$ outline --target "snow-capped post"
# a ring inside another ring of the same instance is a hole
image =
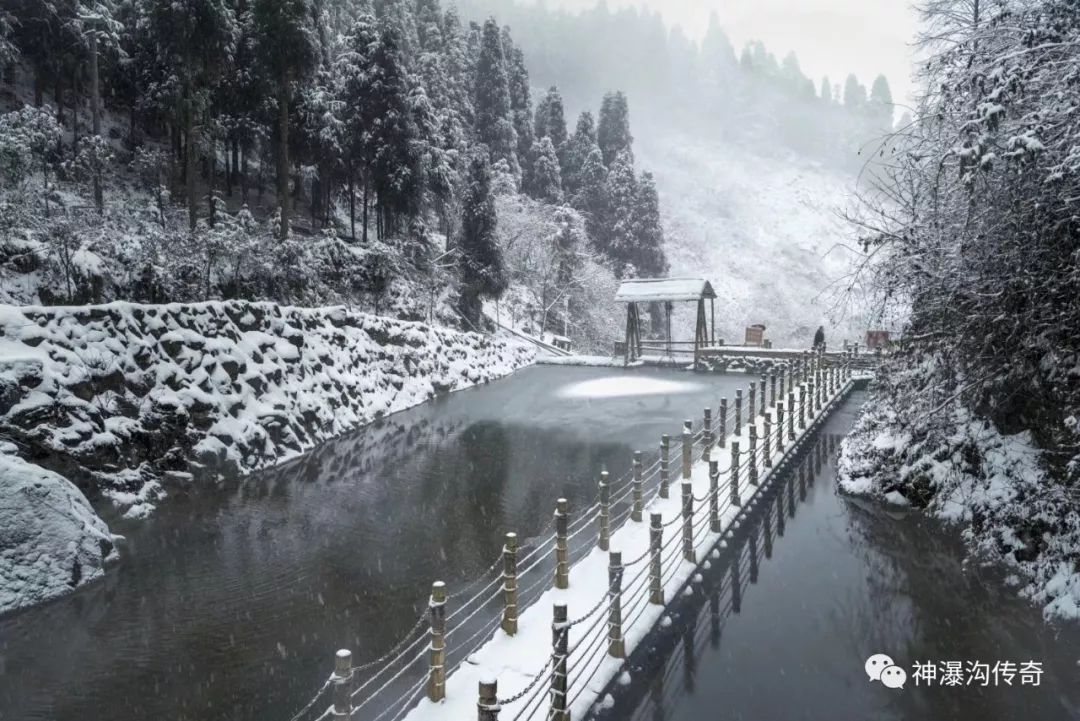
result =
[[[719,415],[718,444],[722,449],[726,444],[726,426],[728,410],[728,402],[726,397],[720,399]]]
[[[787,406],[789,411],[788,414],[788,440],[793,442],[796,440],[795,427],[795,407],[794,392],[789,389],[787,396],[788,403]]]
[[[661,554],[663,530],[661,513],[650,513],[650,562],[649,573],[650,603],[658,605],[664,605],[664,596],[661,582],[662,564]]]
[[[806,392],[807,390],[805,384],[800,384],[799,389],[799,422],[798,424],[799,430],[806,430]]]
[[[708,407],[704,409],[703,416],[702,460],[707,463],[710,459],[713,444],[712,429],[712,409]]]
[[[779,400],[776,405],[777,423],[777,431],[776,436],[777,446],[777,450],[782,453],[784,450],[784,435],[785,405],[783,400]]]
[[[756,382],[750,382],[748,390],[748,400],[746,418],[748,424],[752,426],[754,424],[756,413]]]
[[[670,479],[670,437],[667,433],[661,436],[660,459],[660,469],[659,498],[668,498],[669,494],[668,490]]]
[[[643,500],[642,455],[641,451],[635,451],[633,455],[632,505],[631,516],[631,520],[637,522],[641,522],[643,517]]]
[[[551,703],[549,717],[553,721],[570,721],[570,716],[567,709],[567,691],[568,633],[569,629],[567,605],[563,603],[555,603],[553,607],[552,641],[553,665],[551,677]]]
[[[692,420],[687,419],[684,422],[682,433],[682,458],[681,479],[690,479],[693,457],[693,443]]]
[[[732,507],[737,507],[741,506],[739,494],[739,477],[740,449],[738,441],[733,440],[731,444],[730,484],[731,502]]]
[[[778,369],[778,396],[781,400],[785,394],[785,381],[786,369],[784,365],[780,365]]]
[[[772,417],[770,412],[764,413],[763,428],[763,468],[772,468],[771,447],[772,425]]]
[[[558,498],[555,514],[556,536],[556,561],[554,583],[556,589],[568,589],[568,573],[569,569],[568,552],[568,529],[569,521],[568,500],[564,498]]]
[[[709,515],[710,531],[714,533],[720,533],[719,504],[718,498],[719,488],[719,469],[717,460],[710,460],[709,465]]]
[[[503,555],[504,564],[503,575],[503,584],[504,606],[501,627],[505,633],[512,636],[516,634],[518,625],[517,610],[517,545],[517,534],[509,531],[505,536]]]
[[[775,370],[772,370],[769,375],[770,391],[770,401],[769,403],[770,407],[775,407],[777,398],[777,374]]]
[[[608,631],[608,654],[615,658],[625,658],[625,645],[622,633],[622,610],[621,601],[623,566],[622,568],[621,552],[612,550],[609,554],[609,608]]]
[[[759,385],[758,383],[760,396],[758,414],[762,416],[765,412],[767,404],[767,376],[763,374],[760,378]]]
[[[429,673],[427,685],[427,695],[429,700],[436,702],[445,699],[445,684],[446,678],[445,671],[446,587],[444,582],[437,581],[433,583],[429,604],[430,634],[429,661]]]
[[[599,499],[600,497],[599,519],[598,548],[603,551],[609,551],[610,535],[610,487],[608,481],[608,473],[606,470],[601,472],[599,484]]]
[[[691,480],[684,480],[681,485],[682,517],[682,536],[683,556],[685,560],[696,563],[693,540],[693,497]]]
[[[807,384],[808,388],[808,405],[807,410],[808,416],[811,420],[816,414],[816,388],[814,380],[811,379]]]
[[[742,390],[736,390],[734,424],[733,434],[736,438],[741,434],[742,420]]]
[[[809,379],[810,365],[810,355],[809,351],[805,350],[802,352],[801,367],[801,380],[804,384]]]
[[[757,444],[757,430],[756,423],[751,423],[749,426],[748,466],[748,478],[750,485],[758,486],[758,469],[756,460]]]
[[[333,677],[333,716],[347,718],[352,715],[352,690],[353,684],[352,655],[350,650],[343,649],[337,651],[335,655],[335,667]]]
[[[479,681],[478,706],[477,704],[478,713],[477,717],[478,721],[497,721],[501,708],[498,702],[497,691],[497,678],[491,678],[491,679]]]

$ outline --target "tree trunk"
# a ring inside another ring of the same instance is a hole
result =
[[[242,202],[246,205],[248,202],[248,185],[247,160],[248,154],[247,145],[242,149],[240,177],[241,193]]]
[[[190,78],[185,78],[184,109],[183,115],[185,142],[184,140],[184,165],[185,183],[189,220],[189,230],[194,232],[197,224],[197,205],[195,179],[196,181],[193,135],[192,91]]]
[[[290,204],[288,142],[289,110],[288,73],[283,72],[278,89],[278,125],[279,143],[277,163],[277,188],[280,219],[280,240],[287,239],[289,232],[289,210]]]
[[[100,111],[98,47],[96,34],[92,32],[90,38],[91,100],[91,107],[93,134],[100,137],[101,129],[101,122]],[[93,186],[94,201],[99,215],[103,213],[103,192],[100,172],[95,172]]]
[[[79,135],[79,110],[81,97],[79,92],[77,63],[72,71],[72,79],[71,88],[72,94],[71,111],[73,132],[72,153],[73,158],[77,154],[80,136]]]
[[[355,227],[355,179],[351,166],[348,171],[349,177],[348,187],[349,197],[350,227],[350,235],[354,244],[356,240]]]
[[[362,221],[363,225],[362,234],[362,241],[365,246],[368,244],[368,219],[369,197],[369,184],[366,171],[362,175],[363,189],[363,214]]]

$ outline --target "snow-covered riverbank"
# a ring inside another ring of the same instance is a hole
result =
[[[0,569],[6,595],[0,595],[0,613],[65,592],[55,582],[53,570],[62,566],[70,579],[72,551],[109,534],[105,525],[79,497],[107,498],[131,518],[147,516],[166,494],[164,480],[181,483],[251,472],[299,456],[321,441],[447,392],[496,379],[534,360],[534,349],[486,337],[353,312],[343,308],[308,309],[247,302],[154,305],[120,304],[74,308],[0,306],[0,430],[8,457],[16,451],[27,463],[7,457],[5,469],[19,465],[25,474],[0,473],[0,502],[23,497],[26,473],[69,500],[52,509],[83,534],[63,548],[42,547],[40,554],[19,553],[17,545],[5,543]],[[43,516],[12,505],[14,535],[29,538],[43,531]],[[24,589],[13,593],[7,578],[24,578]],[[71,587],[95,577],[95,572],[82,572]]]
[[[895,505],[917,507],[957,528],[977,560],[1001,563],[1011,572],[1007,580],[1023,596],[1042,607],[1045,618],[1080,620],[1080,516],[1068,487],[1053,481],[1042,453],[1028,432],[1007,435],[954,400],[936,408],[928,401],[909,402],[901,410],[881,386],[875,389],[851,433],[842,441],[839,471],[840,487],[847,493],[872,496]]]

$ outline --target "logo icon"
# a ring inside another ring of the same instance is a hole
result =
[[[907,678],[906,671],[895,664],[892,658],[888,654],[872,654],[865,662],[864,668],[869,678],[870,682],[879,681],[888,688],[897,689],[903,688]]]

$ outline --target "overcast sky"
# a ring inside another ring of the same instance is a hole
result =
[[[795,50],[804,72],[817,82],[827,73],[833,83],[842,83],[847,73],[854,72],[868,89],[877,73],[885,73],[897,103],[910,96],[910,42],[916,29],[916,17],[909,0],[607,0],[609,7],[644,6],[660,11],[670,24],[679,24],[689,36],[700,40],[707,28],[710,12],[716,12],[723,27],[738,51],[748,40],[760,40],[780,59],[790,50]],[[540,0],[549,6],[583,10],[595,6],[599,0]]]

